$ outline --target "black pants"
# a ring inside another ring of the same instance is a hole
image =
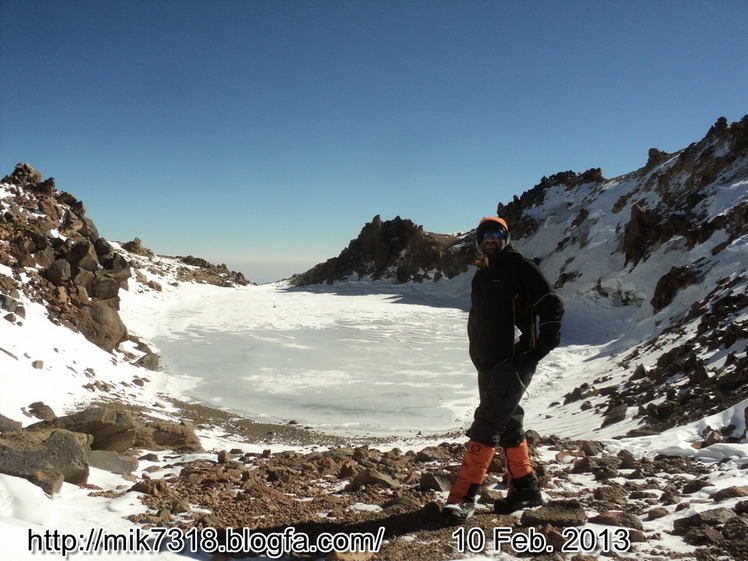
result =
[[[516,368],[509,362],[500,362],[489,371],[478,371],[478,379],[480,403],[476,409],[473,422],[466,434],[470,439],[492,447],[510,448],[518,445],[526,438],[523,426],[524,411],[519,403],[535,372],[535,364]]]

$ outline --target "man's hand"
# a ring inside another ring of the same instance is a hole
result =
[[[529,373],[530,374],[534,373],[538,363],[534,356],[530,353],[524,353],[515,357],[508,362],[517,372],[522,377]]]

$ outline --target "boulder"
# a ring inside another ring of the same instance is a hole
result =
[[[365,469],[357,474],[352,481],[346,488],[346,491],[356,491],[365,486],[375,485],[391,489],[396,489],[400,488],[400,483],[388,475],[385,474],[373,469]]]
[[[440,474],[429,472],[422,476],[419,482],[419,488],[424,491],[433,490],[441,492],[448,492],[451,488],[455,476],[444,474]]]
[[[70,250],[65,256],[65,259],[78,268],[93,272],[99,268],[99,263],[94,244],[87,240],[81,240],[76,242]]]
[[[131,253],[137,255],[149,257],[154,257],[155,255],[151,250],[144,247],[140,238],[137,237],[133,240],[122,244],[122,248]]]
[[[53,284],[59,286],[72,277],[72,268],[69,262],[64,259],[57,259],[50,265],[44,273],[45,278]]]
[[[119,474],[128,474],[136,470],[139,464],[138,460],[132,456],[127,455],[112,451],[104,450],[91,450],[88,456],[88,462],[90,466],[96,468]]]
[[[47,405],[42,402],[34,402],[28,406],[29,412],[35,417],[41,420],[48,421],[54,420],[56,417],[56,415],[50,406]]]
[[[578,500],[559,500],[552,501],[543,506],[531,510],[527,510],[522,513],[521,522],[522,526],[542,526],[549,524],[557,528],[573,526],[582,526],[587,522],[587,518],[584,508]]]
[[[137,423],[132,414],[122,409],[110,406],[92,407],[80,412],[70,415],[59,417],[52,421],[47,421],[29,426],[27,430],[42,430],[54,427],[91,435],[92,439],[91,449],[124,452],[134,444],[136,436]]]
[[[33,256],[36,263],[40,268],[45,269],[49,268],[55,260],[56,257],[54,251],[51,247],[47,247],[34,253]]]
[[[702,526],[718,526],[739,515],[732,509],[720,508],[708,510],[690,516],[674,520],[674,529],[673,533],[677,535],[684,535],[690,530]]]
[[[0,308],[1,308],[20,317],[24,318],[26,317],[26,313],[24,305],[18,300],[7,295],[0,293]]]
[[[122,342],[127,339],[127,330],[117,310],[119,299],[110,299],[108,300],[92,300],[89,306],[84,306],[84,317],[77,326],[88,340],[109,352],[113,350]]]
[[[0,433],[8,431],[20,431],[22,428],[22,423],[11,419],[3,415],[0,415]]]
[[[77,484],[86,483],[89,474],[88,455],[92,438],[88,435],[54,428],[48,430],[4,432],[0,440],[0,473],[24,478],[39,486],[49,495],[58,492],[63,481]]]
[[[135,365],[140,366],[148,370],[154,371],[158,371],[160,364],[160,356],[157,354],[152,352],[148,352],[134,362]]]
[[[613,407],[606,413],[601,428],[623,421],[626,417],[626,415],[628,408],[626,404],[621,404]]]
[[[152,450],[162,450],[166,449],[184,453],[192,453],[205,452],[191,425],[183,422],[179,424],[166,421],[153,421],[138,427],[136,436],[135,445],[140,448]]]
[[[748,496],[748,486],[742,485],[740,486],[733,486],[726,488],[720,490],[711,495],[712,500],[718,502],[734,498],[740,498]]]
[[[418,462],[430,462],[443,461],[451,459],[451,455],[444,447],[434,446],[429,446],[417,451],[415,459]]]
[[[112,300],[118,297],[121,281],[108,274],[98,270],[92,281],[90,294],[93,299],[104,300]]]
[[[589,522],[597,524],[613,526],[630,528],[638,530],[643,530],[643,525],[640,519],[631,513],[618,511],[606,511],[590,518]]]

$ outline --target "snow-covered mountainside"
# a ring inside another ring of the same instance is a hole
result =
[[[581,333],[564,332],[565,343],[585,345],[608,340],[612,359],[604,375],[570,390],[564,401],[602,418],[606,425],[628,421],[614,428],[621,434],[649,434],[717,412],[748,397],[746,294],[748,254],[748,116],[730,125],[721,117],[702,139],[671,155],[652,147],[644,168],[607,180],[600,169],[556,173],[509,203],[499,203],[497,213],[508,221],[513,241],[527,256],[536,259],[573,313],[589,313],[591,329]],[[296,285],[364,278],[425,282],[454,277],[468,270],[476,254],[472,232],[453,236],[431,234],[401,218],[384,222],[376,216],[340,255],[294,278]]]
[[[702,140],[672,155],[651,149],[646,167],[623,176],[606,180],[589,171],[585,174],[564,173],[545,179],[534,191],[506,205],[499,205],[498,212],[511,218],[525,234],[518,242],[526,254],[538,259],[562,296],[576,310],[587,306],[609,316],[609,331],[596,334],[608,341],[612,359],[608,371],[585,387],[570,388],[566,402],[576,401],[601,413],[611,423],[629,418],[630,434],[649,434],[723,410],[748,396],[747,322],[748,210],[748,117],[730,126],[720,119]],[[578,344],[594,334],[568,334]]]

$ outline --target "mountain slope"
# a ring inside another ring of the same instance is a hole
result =
[[[153,262],[157,257],[143,247],[138,239],[124,245],[125,252],[100,236],[97,226],[86,214],[86,206],[69,193],[57,190],[54,178],[42,179],[42,174],[27,164],[19,163],[13,172],[0,180],[0,304],[4,309],[23,318],[23,308],[18,302],[18,294],[24,291],[33,301],[45,304],[50,319],[81,332],[87,339],[110,353],[128,339],[127,329],[119,315],[120,289],[126,290],[134,271],[130,264],[142,256],[149,256]],[[190,256],[181,259],[181,278],[228,285],[248,284],[242,274],[228,271],[225,266],[216,267],[204,260]]]
[[[497,213],[508,221],[513,242],[528,256],[537,260],[562,297],[570,314],[589,314],[590,329],[563,332],[565,345],[595,345],[605,341],[608,360],[605,375],[570,390],[563,406],[583,407],[585,414],[596,415],[608,428],[607,435],[649,434],[720,411],[748,397],[746,343],[748,196],[748,116],[730,125],[721,117],[702,139],[671,155],[652,147],[645,166],[620,177],[605,179],[600,169],[561,172],[542,179],[538,185],[497,208]],[[436,281],[467,272],[476,254],[472,232],[450,236],[429,233],[407,220],[382,221],[378,215],[340,255],[292,279],[297,286],[357,279],[390,279],[395,283]],[[568,323],[584,326],[585,320]]]
[[[592,385],[571,391],[567,401],[586,401],[605,416],[637,420],[631,435],[655,432],[711,414],[739,402],[748,395],[746,345],[748,251],[746,246],[748,199],[748,117],[728,127],[721,119],[702,140],[671,156],[651,150],[648,164],[642,169],[614,179],[589,180],[571,172],[544,179],[539,197],[530,205],[520,199],[497,209],[522,224],[528,232],[518,243],[526,253],[538,259],[564,299],[577,311],[588,303],[608,312],[607,349],[613,359],[607,375]],[[591,334],[569,334],[568,342],[583,343]]]

